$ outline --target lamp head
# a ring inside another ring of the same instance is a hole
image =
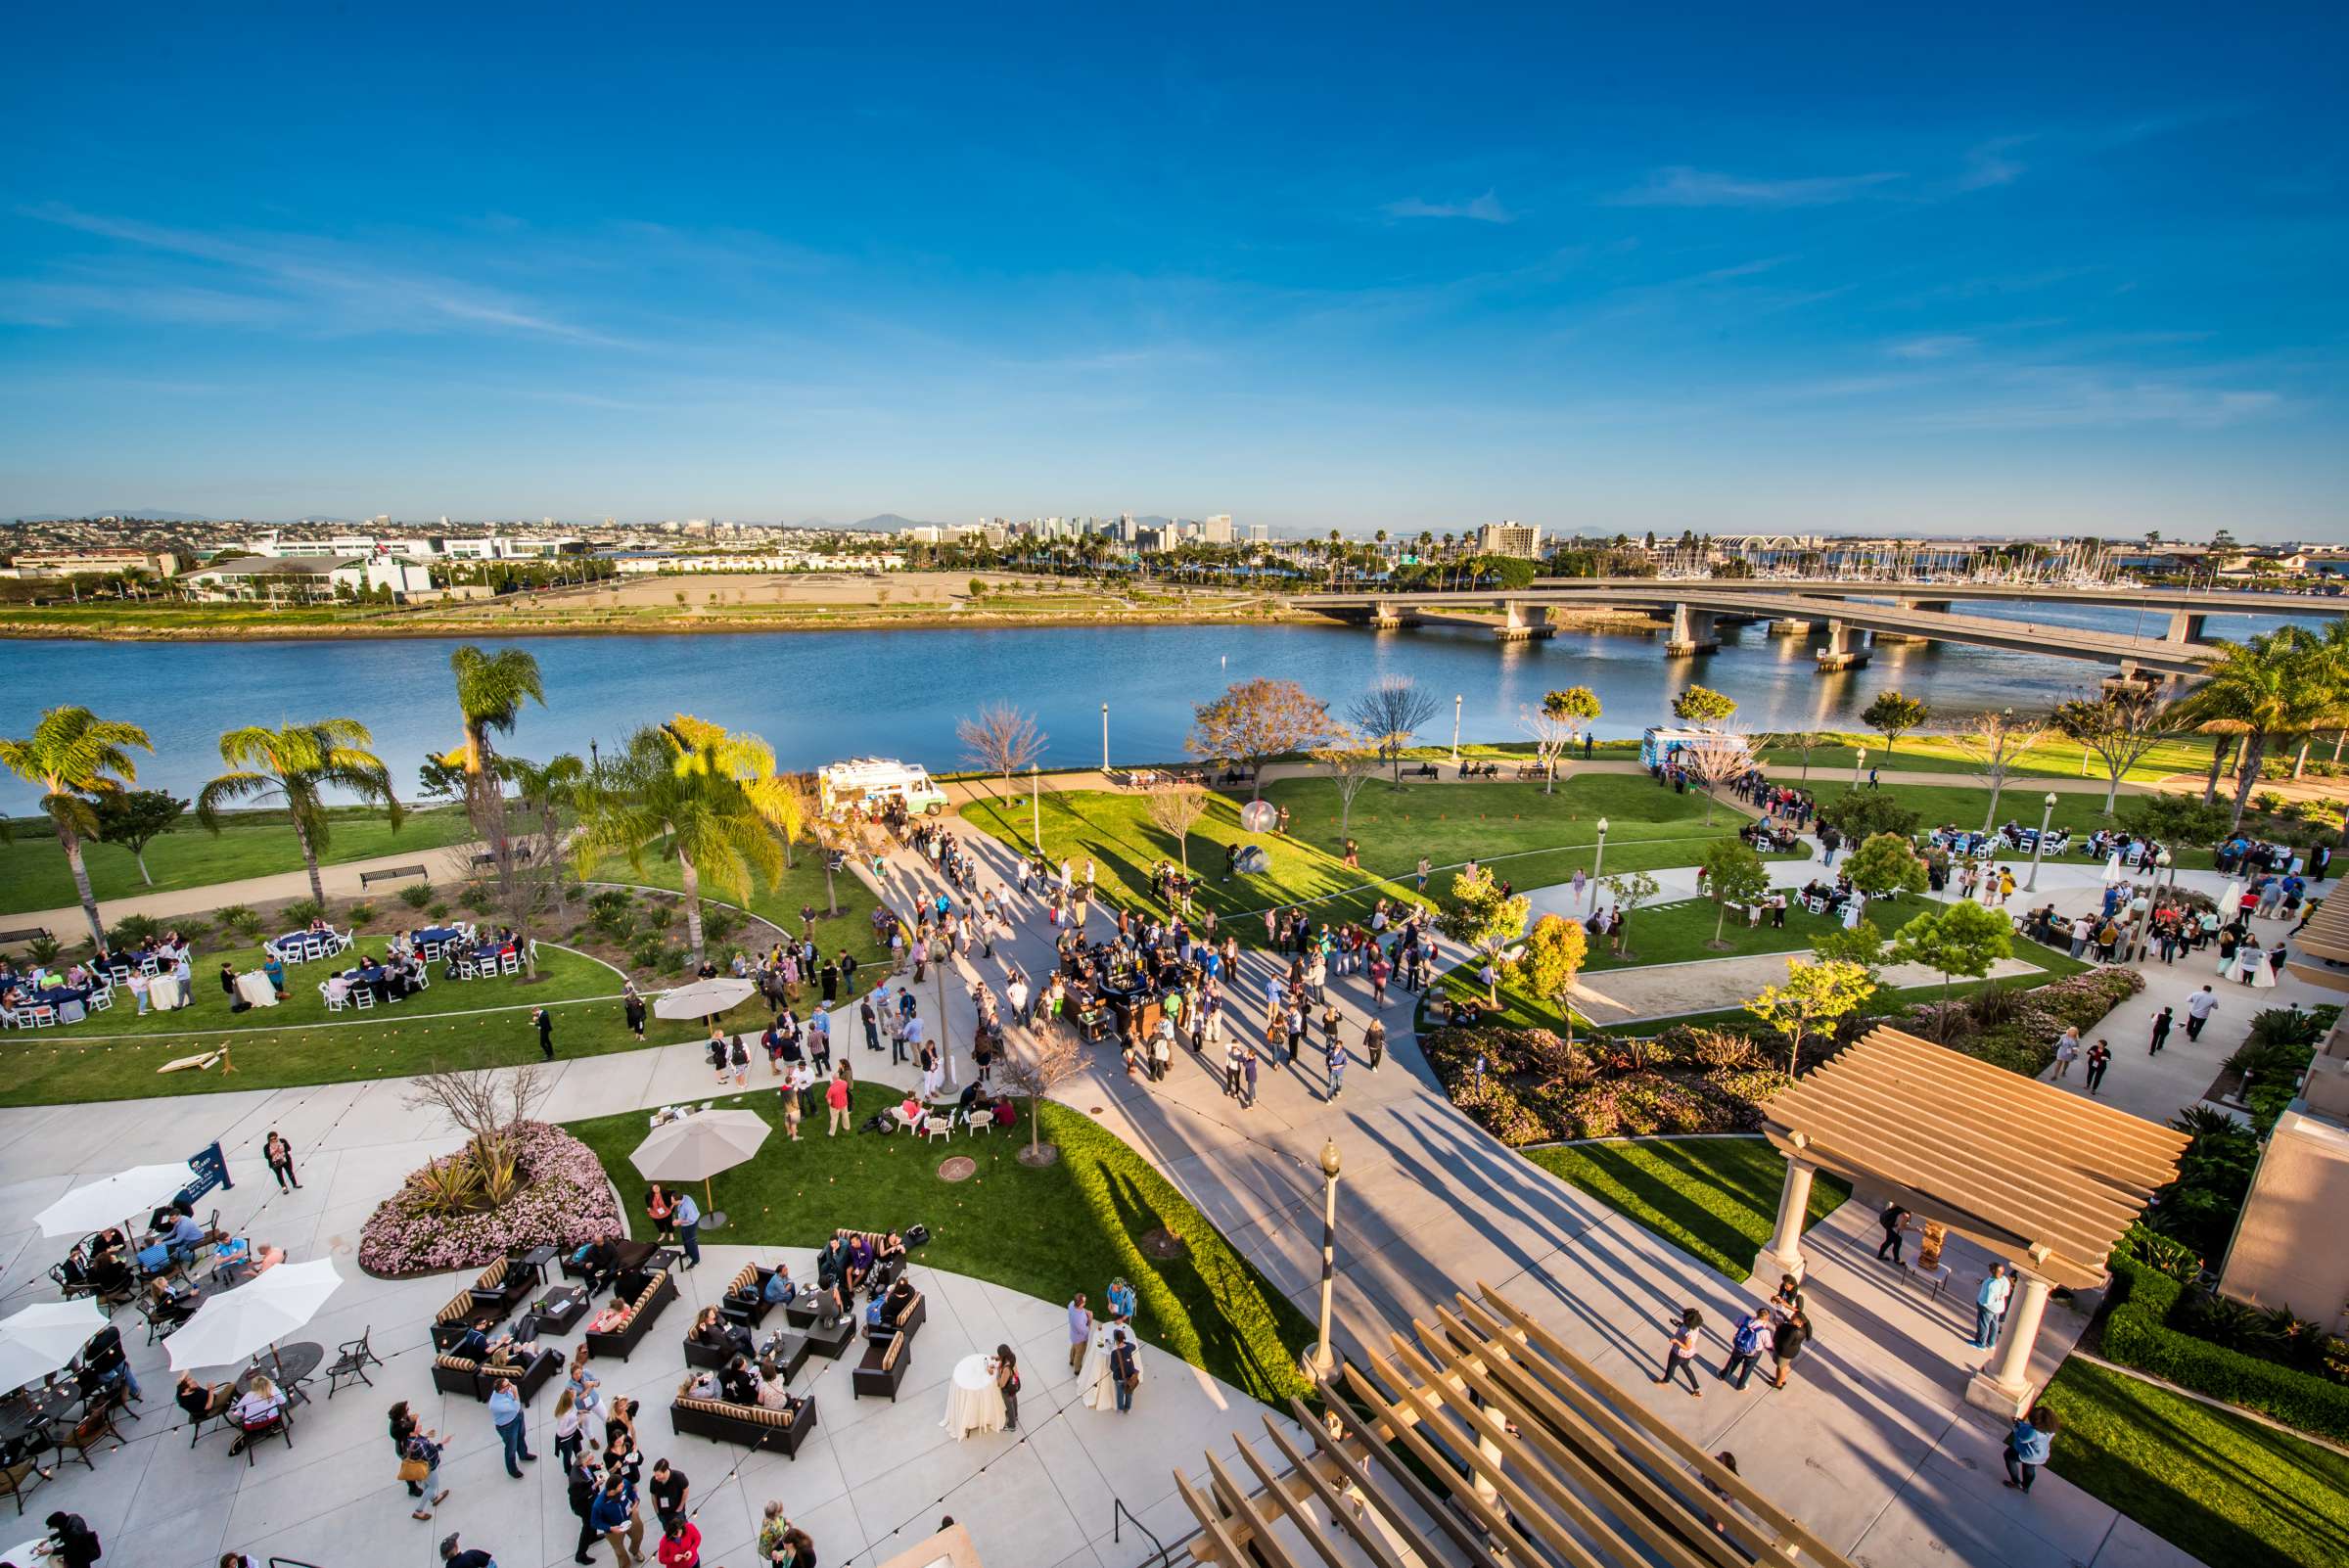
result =
[[[1597,820],[1595,825],[1597,833],[1602,837],[1610,830],[1608,820],[1603,816]]]
[[[2050,792],[2044,799],[2044,803],[2048,809],[2052,810],[2058,803],[2058,798],[2053,792]]]
[[[1325,1176],[1334,1179],[1339,1176],[1341,1163],[1340,1152],[1334,1140],[1327,1140],[1320,1156],[1320,1167]]]

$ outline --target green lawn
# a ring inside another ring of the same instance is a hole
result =
[[[2050,1470],[2203,1562],[2228,1568],[2333,1568],[2349,1559],[2349,1456],[2073,1357],[2062,1364],[2043,1398],[2063,1419],[2051,1451]]]
[[[885,954],[874,939],[871,915],[877,900],[869,886],[846,867],[832,879],[841,914],[829,917],[823,853],[808,846],[795,850],[796,863],[783,871],[775,887],[755,886],[750,900],[741,906],[796,936],[803,929],[799,910],[809,905],[817,912],[816,941],[825,953],[836,955],[844,946],[863,963]],[[640,872],[623,857],[610,857],[585,874],[589,879],[656,888],[671,892],[682,891],[678,865],[648,850]],[[721,958],[734,946],[764,946],[740,934],[728,943],[713,945]],[[735,902],[731,895],[714,889],[705,878],[702,887],[704,899]],[[682,943],[684,927],[681,913],[666,934],[670,941]]]
[[[1813,782],[1850,777],[1858,747],[1865,746],[1868,761],[1886,771],[1970,773],[1975,766],[1949,737],[1926,734],[1905,734],[1888,758],[1883,735],[1863,733],[1839,735],[1833,743],[1813,748],[1808,760]],[[2015,771],[2039,777],[2087,778],[2102,782],[2110,777],[2101,759],[2076,743],[2050,733],[2019,761]],[[2170,774],[2205,771],[2210,763],[2212,742],[2199,739],[2177,739],[2160,743],[2123,776],[2130,781],[2152,782]],[[1773,745],[1763,754],[1774,777],[1793,769],[1798,783],[1804,761],[1799,749]]]
[[[1529,1161],[1592,1196],[1732,1280],[1748,1279],[1753,1256],[1772,1239],[1785,1169],[1784,1157],[1764,1138],[1724,1136],[1617,1140],[1524,1151]],[[1817,1223],[1850,1196],[1849,1184],[1822,1173],[1814,1182],[1804,1228]]]
[[[1948,997],[1958,998],[1984,989],[2034,989],[2052,980],[2087,970],[2094,966],[2070,958],[2066,953],[2030,943],[2018,943],[2014,957],[2039,966],[2039,971],[1992,979],[1954,982],[1946,990]],[[1758,1027],[1758,1021],[1741,1007],[1644,1020],[1622,1031],[1649,1037],[1675,1027]],[[1921,985],[1878,990],[1867,1005],[1868,1012],[1891,1012],[1912,1004],[1943,999],[1945,990],[1938,981]],[[1504,988],[1503,1004],[1510,999]],[[1556,1027],[1547,1022],[1539,1027]]]
[[[1098,1303],[1117,1274],[1135,1285],[1142,1337],[1268,1404],[1306,1391],[1295,1359],[1313,1338],[1313,1325],[1136,1152],[1075,1110],[1046,1103],[1042,1133],[1062,1151],[1054,1165],[1033,1170],[1015,1158],[1029,1136],[1025,1102],[1017,1128],[984,1138],[956,1137],[948,1150],[905,1135],[825,1136],[821,1119],[805,1124],[800,1144],[783,1139],[774,1096],[762,1093],[736,1098],[777,1128],[751,1163],[716,1177],[714,1195],[731,1220],[722,1236],[732,1244],[815,1246],[841,1226],[885,1229],[925,1222],[933,1235],[916,1262],[996,1282],[1057,1306],[1082,1289]],[[627,1159],[645,1135],[645,1117],[634,1112],[570,1124],[570,1129],[594,1148],[632,1211],[645,1182]],[[899,1091],[865,1083],[854,1091],[857,1120],[898,1102]],[[1162,1228],[1186,1244],[1180,1258],[1162,1263],[1143,1250],[1143,1239]],[[949,1154],[975,1159],[979,1173],[960,1184],[942,1184],[935,1172]]]
[[[1968,831],[1981,830],[1990,807],[1992,798],[1986,786],[1955,785],[1884,785],[1881,789],[1920,814],[1919,832],[1950,825]],[[2102,795],[2057,793],[2050,827],[2071,830],[2075,849],[2055,857],[2052,863],[2091,864],[2075,848],[2096,829],[2113,825],[2101,814]],[[1992,828],[2013,821],[2030,828],[2039,825],[2049,792],[2027,780],[2009,779],[2001,792]],[[2213,859],[2207,847],[2181,848],[2177,862],[2183,869],[2209,869]],[[1821,807],[1851,792],[1848,783],[1838,782],[1814,790]],[[2018,852],[2000,856],[2000,862],[2014,867],[2019,882],[2026,876],[2031,854]]]
[[[298,847],[284,811],[236,813],[216,836],[196,826],[192,813],[147,848],[145,859],[155,885],[144,885],[132,853],[114,845],[86,844],[83,854],[96,896],[103,901],[302,869]],[[473,838],[463,810],[450,807],[411,811],[395,834],[381,814],[364,807],[334,808],[330,841],[321,854],[321,864],[336,864],[396,853],[413,853],[438,879],[454,879],[438,851]],[[46,817],[12,819],[13,842],[0,843],[0,913],[69,907],[78,901],[68,863]]]

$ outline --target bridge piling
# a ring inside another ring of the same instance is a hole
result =
[[[1544,639],[1554,637],[1556,628],[1551,623],[1549,607],[1513,600],[1504,602],[1505,619],[1502,624],[1495,628],[1497,638],[1503,642]]]
[[[1720,646],[1714,613],[1692,610],[1686,603],[1676,603],[1673,608],[1672,627],[1666,645],[1667,656],[1683,657],[1718,651]]]
[[[1818,669],[1823,673],[1840,672],[1865,667],[1869,661],[1868,645],[1864,632],[1839,621],[1828,621],[1826,633],[1828,641],[1817,654]]]

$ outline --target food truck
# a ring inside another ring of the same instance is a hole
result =
[[[907,814],[937,816],[944,811],[948,800],[920,764],[908,764],[894,759],[862,758],[827,764],[818,773],[820,810],[827,818],[854,813],[877,818],[887,813],[892,801],[899,802]]]

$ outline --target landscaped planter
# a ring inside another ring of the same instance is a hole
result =
[[[412,1179],[379,1207],[363,1227],[358,1253],[360,1268],[377,1276],[397,1277],[451,1268],[483,1267],[519,1251],[548,1244],[568,1251],[610,1233],[625,1233],[614,1191],[596,1155],[583,1142],[552,1125],[526,1121],[514,1133],[523,1187],[512,1200],[492,1211],[452,1216],[424,1213]]]

